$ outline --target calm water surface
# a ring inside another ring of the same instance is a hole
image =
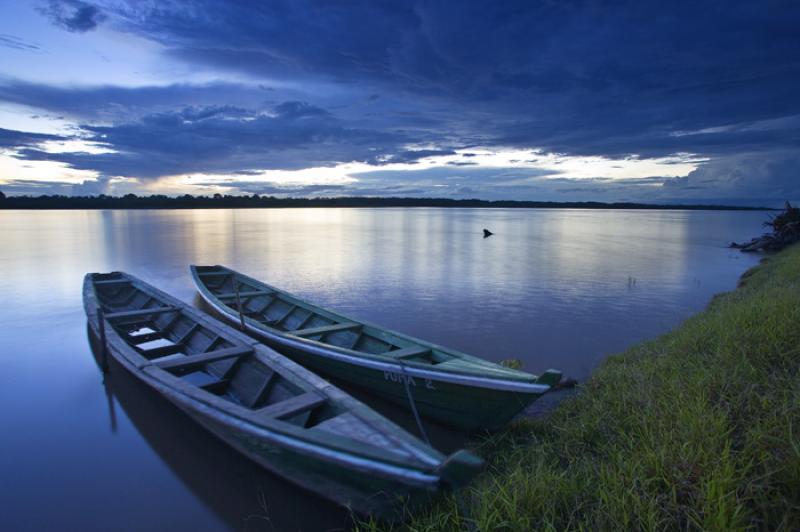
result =
[[[82,277],[87,271],[128,271],[187,301],[196,301],[187,264],[225,264],[344,313],[496,361],[517,357],[533,373],[553,366],[582,381],[607,355],[667,331],[706,305],[712,294],[734,288],[739,275],[759,259],[724,246],[760,233],[765,212],[733,212],[443,209],[289,209],[283,210],[89,211],[0,211],[0,289],[5,303],[0,310],[1,427],[0,460],[2,527],[11,530],[167,530],[190,527],[196,530],[315,530],[347,527],[347,513],[249,464],[128,376],[114,370],[104,381],[90,350],[81,302]],[[482,239],[484,226],[496,235]]]

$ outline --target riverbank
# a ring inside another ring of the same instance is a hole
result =
[[[143,209],[243,209],[284,208],[370,208],[389,207],[485,208],[564,209],[613,210],[695,210],[730,211],[766,211],[775,209],[767,207],[705,204],[653,204],[622,202],[613,203],[595,202],[569,202],[435,198],[358,196],[354,197],[282,197],[251,195],[230,195],[198,196],[186,195],[174,197],[163,195],[139,196],[131,194],[123,196],[5,196],[0,191],[0,210],[72,210],[111,209],[135,210]]]
[[[678,329],[608,359],[575,397],[564,402],[548,418],[520,420],[501,433],[476,441],[475,449],[490,460],[488,469],[473,485],[409,517],[403,528],[421,530],[648,529],[703,529],[707,530],[794,529],[800,522],[800,298],[800,245],[791,246],[745,274],[738,290],[716,296],[705,311],[687,320]],[[361,530],[376,530],[385,525],[364,523]]]

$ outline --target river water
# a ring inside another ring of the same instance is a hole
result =
[[[100,211],[0,211],[0,290],[6,303],[0,308],[0,427],[0,469],[2,521],[5,530],[175,530],[327,530],[347,527],[347,513],[253,466],[125,374],[113,371],[104,380],[91,353],[80,297],[85,272],[125,270],[188,302],[196,299],[187,264],[224,264],[340,312],[492,360],[519,359],[534,373],[553,367],[581,381],[608,355],[665,332],[704,307],[714,293],[734,289],[739,275],[759,259],[727,248],[728,242],[756,236],[767,216],[764,212],[387,208],[381,209],[319,209]],[[483,239],[483,227],[496,233]],[[409,427],[403,412],[397,420]]]

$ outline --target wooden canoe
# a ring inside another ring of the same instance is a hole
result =
[[[202,298],[229,320],[241,325],[265,343],[314,371],[343,380],[400,404],[415,408],[423,415],[453,426],[469,430],[499,428],[560,381],[561,373],[552,369],[539,376],[512,369],[419,339],[395,332],[321,308],[274,287],[223,266],[193,266],[189,267]]]
[[[360,513],[388,515],[402,503],[414,503],[441,489],[465,483],[478,472],[483,462],[464,450],[447,457],[324,380],[253,339],[128,274],[115,272],[107,274],[87,274],[84,281],[84,305],[90,327],[106,347],[106,352],[134,376],[144,382],[222,440],[262,466],[287,479]]]

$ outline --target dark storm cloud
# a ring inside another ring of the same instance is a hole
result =
[[[31,146],[17,151],[19,159],[59,161],[77,169],[94,170],[104,174],[155,179],[167,175],[206,172],[224,173],[271,169],[300,169],[310,167],[331,166],[344,161],[376,162],[398,152],[398,147],[409,140],[400,134],[349,127],[325,111],[301,102],[284,102],[272,108],[270,112],[254,112],[234,106],[187,107],[179,110],[145,115],[140,120],[116,125],[83,125],[80,130],[87,138],[115,151],[108,153],[49,153]],[[401,152],[405,161],[414,161],[415,152]],[[418,151],[417,159],[431,154],[427,151]]]
[[[0,149],[9,148],[23,148],[37,145],[42,142],[49,141],[65,140],[66,138],[58,135],[34,133],[11,130],[0,128]]]
[[[67,183],[59,181],[36,180],[22,179],[11,179],[2,185],[4,189],[14,195],[51,195],[55,194],[64,195],[93,195],[109,193],[109,178],[103,177],[93,180],[86,180],[80,183]]]
[[[323,79],[375,87],[381,94],[411,94],[449,102],[460,120],[485,127],[498,145],[535,146],[562,153],[619,155],[632,153],[663,154],[695,147],[703,153],[727,153],[732,150],[724,140],[696,144],[690,139],[668,136],[672,132],[762,120],[800,113],[800,101],[793,96],[800,83],[800,41],[795,34],[800,22],[800,3],[780,1],[730,3],[717,1],[684,2],[620,1],[505,2],[485,1],[460,2],[457,10],[448,2],[380,3],[366,0],[346,3],[297,0],[262,3],[195,0],[151,8],[135,1],[115,10],[117,26],[150,37],[184,60],[260,75],[297,80]],[[741,134],[738,141],[758,148],[759,140]],[[493,121],[482,123],[483,113],[492,113]]]
[[[691,195],[705,194],[724,195],[728,197],[742,197],[755,199],[770,200],[772,205],[780,205],[784,199],[800,200],[800,180],[798,173],[800,166],[800,152],[794,149],[769,154],[769,157],[755,157],[749,154],[737,155],[724,159],[710,161],[689,174],[681,183],[691,190]]]
[[[40,84],[11,79],[0,79],[0,100],[66,114],[83,120],[106,119],[119,120],[135,118],[160,109],[169,110],[190,105],[203,106],[223,105],[235,100],[239,105],[251,107],[263,106],[266,94],[263,90],[237,84],[220,82],[195,85],[182,84],[178,83],[164,86],[151,86],[131,88],[112,86],[57,86]]]
[[[78,0],[50,0],[45,7],[41,8],[41,12],[47,16],[54,24],[72,32],[82,33],[95,29],[106,17],[97,6]]]
[[[793,152],[800,144],[800,38],[800,3],[777,0],[759,2],[619,0],[506,1],[486,0],[410,2],[275,0],[269,2],[200,0],[87,2],[67,0],[48,2],[45,12],[54,22],[77,32],[93,28],[105,16],[108,27],[156,41],[168,56],[205,70],[236,73],[263,85],[263,89],[231,83],[121,89],[114,87],[50,87],[10,80],[0,83],[0,99],[82,118],[84,132],[118,152],[105,154],[46,154],[27,144],[19,157],[58,160],[82,169],[147,178],[186,172],[237,172],[328,166],[343,162],[404,163],[475,147],[532,149],[570,155],[658,157],[687,152],[710,159],[685,185],[667,180],[660,184],[640,182],[630,189],[615,181],[587,181],[584,192],[607,190],[616,194],[713,193],[713,181],[743,195],[793,191],[787,183]],[[540,177],[514,177],[515,171],[467,174],[468,166],[456,162],[426,176],[454,190],[491,192],[490,183],[497,182],[504,193],[579,193],[577,183],[539,182]],[[362,186],[388,191],[389,179],[402,180],[402,174],[380,174],[384,181]],[[732,178],[733,164],[761,177],[754,180]],[[433,180],[404,187],[433,190]],[[296,95],[272,87],[296,87]]]
[[[287,101],[275,106],[274,110],[279,117],[287,119],[292,119],[308,117],[324,117],[330,114],[323,109],[310,105],[306,102],[292,101]]]
[[[443,150],[439,149],[428,149],[424,150],[406,150],[395,153],[380,163],[385,164],[402,163],[413,164],[422,159],[430,157],[453,155],[457,152],[447,149]]]

